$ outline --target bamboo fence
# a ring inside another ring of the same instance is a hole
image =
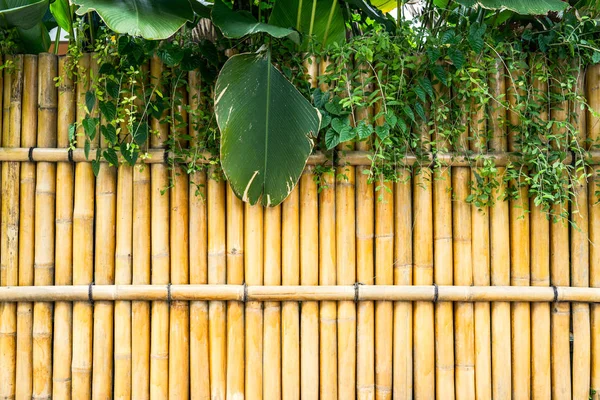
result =
[[[84,137],[78,136],[76,149],[69,149],[69,124],[85,118],[85,93],[93,86],[98,67],[94,55],[81,56],[77,81],[67,73],[67,59],[43,53],[38,56],[11,56],[16,70],[0,73],[1,174],[0,323],[0,399],[112,399],[416,399],[600,399],[600,253],[596,246],[600,233],[597,179],[578,178],[569,213],[572,224],[550,222],[522,186],[520,200],[499,201],[484,211],[466,202],[475,174],[485,161],[493,158],[501,176],[519,155],[519,144],[509,128],[519,120],[498,103],[465,107],[449,88],[435,87],[437,101],[463,110],[461,124],[465,127],[457,143],[448,143],[436,128],[417,127],[429,164],[409,155],[398,168],[399,181],[368,180],[370,142],[337,148],[334,159],[320,153],[312,155],[297,187],[281,206],[266,209],[245,204],[235,197],[214,166],[187,176],[181,165],[165,163],[170,128],[155,118],[147,165],[113,167],[103,161],[96,176],[84,153]],[[600,172],[600,153],[588,145],[600,138],[599,119],[572,102],[548,105],[538,118],[572,119],[594,176]],[[523,91],[513,90],[513,81],[527,72],[522,65],[507,65],[498,59],[496,72],[489,74],[488,91],[516,106]],[[184,104],[176,112],[186,121],[186,110],[207,107],[199,74],[190,72],[186,89],[179,88]],[[576,87],[593,109],[600,109],[600,66],[595,65],[580,75]],[[560,77],[550,81],[532,79],[531,91],[558,93]],[[151,84],[160,86],[164,67],[157,57],[148,64]],[[319,74],[326,73],[327,61],[310,60],[306,66],[316,88]],[[351,124],[378,113],[380,104],[355,110]],[[90,159],[107,144],[97,137],[91,144]],[[334,168],[314,180],[316,167],[332,163]],[[200,128],[190,122],[187,132],[193,143]],[[534,56],[528,64],[539,72],[545,68]],[[577,155],[568,154],[563,162],[575,164]],[[507,188],[501,183],[492,195],[500,196]],[[441,111],[430,107],[429,116]]]

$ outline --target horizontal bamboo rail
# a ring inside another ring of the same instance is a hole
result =
[[[520,157],[518,152],[490,152],[486,153],[452,152],[443,151],[424,153],[420,158],[412,154],[408,154],[399,162],[399,166],[425,165],[429,164],[433,166],[478,167],[483,165],[486,161],[493,160],[496,166],[506,166],[510,163],[519,163]],[[104,150],[103,148],[91,149],[87,159],[83,148],[64,148],[16,147],[12,148],[0,147],[0,162],[90,162],[96,158],[96,153]],[[195,159],[188,157],[180,158],[171,151],[161,148],[152,148],[147,150],[148,158],[137,163],[158,164],[165,163],[173,159],[178,163],[194,162],[207,165],[214,156],[207,152],[200,153]],[[372,166],[372,152],[363,150],[354,151],[340,151],[336,153],[335,165]],[[309,157],[306,165],[332,165],[334,162],[328,154],[318,152]],[[585,159],[590,165],[600,165],[600,150],[591,150]],[[565,153],[565,157],[561,162],[565,164],[573,164],[573,160],[580,158],[570,153]],[[124,158],[119,154],[119,162],[125,162]],[[100,162],[107,162],[103,157]]]
[[[0,287],[0,302],[103,301],[258,301],[414,301],[437,302],[569,302],[600,303],[600,288],[559,286],[553,287],[527,286],[523,287],[507,286],[391,285],[291,285],[279,286],[206,284],[160,285],[89,285],[52,286],[22,286]]]

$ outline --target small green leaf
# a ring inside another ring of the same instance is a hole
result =
[[[415,117],[415,115],[411,108],[407,105],[406,104],[403,108],[404,113],[414,122],[416,122]]]
[[[120,148],[120,152],[128,164],[132,166],[136,163],[138,156],[138,151],[132,151],[129,147],[128,149],[128,145],[126,142],[122,142],[119,147]]]
[[[86,139],[85,141],[84,148],[84,154],[87,160],[88,158],[89,160],[90,146],[91,146],[90,141]]]
[[[387,123],[390,127],[390,129],[393,129],[395,127],[398,120],[394,113],[392,111],[388,111],[385,116],[385,119]]]
[[[339,134],[340,136],[340,143],[341,143],[352,140],[356,135],[356,131],[350,126],[348,125],[343,128]]]
[[[325,105],[325,109],[330,113],[336,116],[340,116],[343,114],[343,110],[341,105],[340,102],[340,98],[336,96],[336,97],[333,98],[331,102],[327,102]]]
[[[592,62],[595,64],[600,63],[600,51],[597,50],[593,52],[592,58]]]
[[[112,144],[116,144],[117,140],[117,135],[115,126],[111,124],[107,125],[105,125],[101,126],[101,132],[104,137],[108,142]]]
[[[383,140],[389,136],[390,128],[388,124],[386,122],[384,125],[375,127],[375,132],[380,139]]]
[[[94,140],[96,133],[96,128],[98,120],[97,118],[93,118],[88,115],[86,115],[86,116],[82,122],[82,125],[84,129],[85,134],[89,137],[90,140]]]
[[[452,47],[448,49],[448,55],[456,69],[461,69],[465,62],[465,56],[459,49]]]
[[[97,177],[99,173],[100,167],[100,161],[98,160],[92,160],[91,164],[94,175]]]
[[[434,99],[434,93],[433,86],[429,78],[425,77],[421,77],[419,80],[419,84],[423,89],[429,95],[431,99]],[[441,66],[438,65],[434,66],[434,71],[436,66],[441,68]]]
[[[108,148],[103,152],[103,156],[110,164],[114,166],[118,166],[119,164],[118,157],[114,149],[115,148]]]
[[[374,129],[372,125],[367,123],[363,120],[361,120],[355,129],[360,140],[363,140],[369,137],[374,131]]]
[[[69,125],[68,132],[68,138],[70,143],[74,141],[75,140],[76,130],[76,123],[72,123]]]
[[[322,116],[321,125],[321,129],[327,128],[330,125],[332,118],[327,114],[323,115]]]
[[[109,101],[102,101],[100,102],[99,103],[99,108],[103,116],[105,117],[106,121],[110,122],[114,120],[116,117],[117,112],[117,108],[115,104]]]
[[[349,127],[349,123],[348,119],[346,119],[334,118],[331,122],[332,127],[337,133],[341,133],[345,128]]]
[[[87,91],[85,95],[85,100],[88,114],[89,113],[91,113],[94,107],[96,102],[96,98],[95,94],[91,91]]]
[[[440,65],[434,65],[432,69],[434,74],[440,81],[440,82],[446,86],[448,86],[447,74],[444,68]],[[433,94],[432,97],[433,99]]]
[[[106,89],[108,94],[113,98],[117,99],[119,96],[119,87],[118,83],[111,80],[109,80],[106,84]]]
[[[147,141],[149,133],[149,127],[147,122],[141,122],[134,127],[133,141],[139,146],[143,145],[146,141]]]
[[[327,130],[325,137],[325,143],[328,150],[330,150],[336,147],[340,142],[340,137],[338,133],[334,131],[335,130],[331,128]]]

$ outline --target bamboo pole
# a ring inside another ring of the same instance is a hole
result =
[[[169,230],[165,229],[169,224],[170,205],[169,198],[161,193],[169,184],[168,170],[167,165],[151,165],[151,261],[151,284],[167,284],[170,280],[170,250],[169,246],[170,240]],[[151,319],[150,388],[150,399],[167,399],[169,391],[169,303],[164,301],[157,301],[152,304]],[[161,123],[160,119],[151,118],[151,128],[159,134],[151,136],[151,146],[156,147],[164,147],[168,136],[168,125]],[[158,57],[154,56],[151,62],[151,85],[162,91],[161,78],[164,70],[164,66]]]
[[[5,286],[13,286],[18,284],[19,229],[19,191],[20,163],[7,162],[2,165],[2,202],[1,234],[2,238],[0,256],[0,285]],[[16,335],[17,325],[16,304],[0,304],[0,355],[0,398],[14,398],[15,394],[16,362]],[[5,74],[5,91],[9,89],[8,102],[5,97],[5,109],[9,109],[8,113],[5,112],[4,125],[9,127],[5,130],[2,140],[3,147],[15,147],[20,144],[22,105],[23,75],[23,57],[19,55],[11,57],[16,69],[12,75]]]
[[[225,184],[215,170],[212,167],[209,171],[207,190],[208,251],[208,284],[226,284],[226,265],[225,196]],[[209,305],[209,343],[211,399],[224,399],[226,394],[227,364],[227,349],[228,341],[226,321],[226,304],[221,301],[211,301]]]
[[[36,164],[29,162],[21,163],[20,180],[19,216],[18,285],[32,285],[34,281],[34,268],[35,204]],[[15,398],[20,399],[31,398],[33,383],[33,355],[32,344],[33,322],[33,304],[28,302],[17,304],[16,361],[16,383]],[[21,135],[20,145],[24,147],[35,147],[37,132],[38,62],[36,55],[23,55],[23,85]]]
[[[52,163],[38,163],[37,167],[35,201],[35,228],[34,241],[35,245],[34,276],[35,285],[52,285],[54,281],[55,253],[55,210],[56,188],[56,165]],[[32,394],[34,398],[50,398],[52,394],[52,333],[53,305],[48,303],[35,303],[33,313],[33,387]],[[35,77],[38,81],[38,87],[36,109],[38,123],[37,138],[37,145],[41,147],[55,147],[57,143],[57,90],[53,80],[58,72],[57,56],[47,54],[40,54],[38,73]]]
[[[491,284],[497,286],[510,284],[510,252],[509,213],[508,202],[501,200],[505,194],[506,189],[503,179],[505,168],[498,168],[497,177],[498,187],[491,191],[495,203],[490,208],[490,252]],[[491,304],[492,362],[492,398],[510,398],[512,392],[511,377],[511,337],[510,304],[503,302]],[[500,59],[495,61],[496,72],[490,74],[488,79],[490,92],[493,98],[490,102],[489,109],[488,129],[491,134],[489,149],[493,151],[506,151],[507,141],[503,124],[506,119],[506,109],[496,101],[501,100],[505,94],[504,66]]]
[[[411,170],[403,168],[398,171],[399,181],[395,184],[394,195],[394,285],[413,285],[413,245],[412,190],[412,177]],[[408,400],[413,398],[413,310],[413,305],[409,302],[394,302],[393,329],[393,398]]]
[[[600,243],[600,219],[599,212],[600,204],[595,200],[595,196],[588,195],[589,207],[589,237],[591,244],[589,249],[590,255],[590,287],[600,287],[600,252],[598,246]],[[586,98],[591,109],[596,110],[600,110],[600,63],[592,66],[588,67],[586,78],[587,88]],[[593,334],[591,338],[591,381],[590,386],[592,391],[596,392],[592,398],[595,400],[600,400],[600,336]],[[590,140],[592,145],[597,144],[600,137],[600,121],[592,112],[588,112],[586,121],[587,127],[587,135]],[[595,304],[591,304],[591,332],[597,332],[600,328],[600,307]],[[600,172],[600,168],[594,166],[591,172],[592,176],[589,180],[589,184],[588,193],[595,194],[599,190],[598,183]]]
[[[151,182],[151,172],[149,167],[135,167],[133,173],[133,216],[133,236],[132,249],[133,253],[132,266],[133,273],[132,280],[133,285],[147,285],[151,283]],[[151,304],[146,301],[133,301],[132,306],[132,334],[131,351],[132,355],[131,366],[131,393],[132,399],[146,400],[150,399],[150,355],[151,329],[150,320]]]
[[[571,285],[575,287],[589,287],[590,282],[589,245],[589,219],[586,168],[576,171],[574,191],[574,202],[571,206],[570,242],[571,246]],[[574,303],[572,307],[572,331],[573,335],[572,356],[572,374],[573,378],[572,395],[574,399],[589,397],[590,391],[591,343],[590,320],[590,309],[587,303]],[[578,145],[586,150],[586,114],[582,104],[574,100],[571,106],[571,116],[573,125],[575,129],[575,139]],[[580,60],[575,60],[577,78],[575,90],[581,96],[585,96],[585,74],[579,67]]]
[[[56,167],[56,187],[61,188],[56,193],[56,251],[54,285],[71,285],[73,281],[73,234],[74,168],[72,163],[66,162],[59,162]],[[71,379],[73,307],[70,302],[56,302],[54,308],[54,330],[53,335],[54,343],[52,351],[53,358],[52,373],[52,398],[71,399]],[[58,74],[61,83],[58,89],[57,142],[58,146],[65,147],[69,146],[69,125],[75,121],[76,113],[74,82],[68,71],[68,66],[72,61],[65,57],[60,57],[58,63]]]
[[[75,167],[75,178],[73,224],[73,284],[82,285],[91,284],[93,280],[94,250],[94,202],[95,180],[91,165],[87,163],[77,163]],[[93,311],[92,303],[88,301],[80,301],[73,304],[72,392],[72,398],[92,398],[92,357]],[[86,114],[85,105],[85,95],[90,87],[90,54],[85,54],[78,60],[77,67],[79,72],[76,90],[76,113],[78,125],[77,147],[82,148],[86,140],[84,131],[80,125]]]
[[[263,358],[264,362],[263,385],[263,399],[281,399],[282,395],[281,390],[281,311],[280,302],[264,302],[264,335]],[[277,286],[281,285],[281,206],[265,208],[264,213],[264,284]],[[318,375],[318,364],[315,370]],[[318,350],[317,352],[317,363],[318,361]]]
[[[300,327],[299,304],[293,301],[282,302],[282,398],[286,400],[295,400],[300,398]],[[300,281],[300,261],[299,244],[300,240],[299,223],[299,187],[296,185],[282,206],[282,285],[298,285]]]
[[[531,305],[531,349],[532,399],[551,399],[551,370],[550,366],[551,358],[550,325],[550,304],[538,303]],[[531,199],[530,204],[531,214],[530,218],[531,252],[531,277],[530,281],[532,286],[550,286],[550,222],[546,213]],[[531,60],[533,96],[542,103],[538,118],[540,122],[548,121],[548,85],[545,78],[546,70],[544,59],[540,56],[532,56]]]
[[[335,222],[335,178],[333,172],[325,172],[322,176],[322,185],[319,196],[319,285],[336,285],[336,257]],[[337,399],[337,327],[336,319],[337,315],[336,302],[324,301],[320,305],[320,329],[319,333],[320,355],[320,398],[327,400]]]
[[[529,203],[528,190],[521,179],[510,183],[518,193],[518,198],[510,200],[510,224],[511,268],[510,275],[511,285],[518,286],[527,286],[530,282],[530,252],[529,239],[530,235],[529,216]],[[512,399],[529,399],[531,390],[531,345],[530,308],[528,303],[513,303],[511,307],[512,341]],[[525,96],[524,83],[518,78],[526,74],[525,68],[517,61],[514,65],[510,65],[506,85],[510,110],[517,110],[508,112],[509,125],[508,146],[510,151],[516,151],[520,148],[519,127],[520,123],[518,113],[521,108],[522,100]]]
[[[244,304],[237,302],[227,302],[227,387],[228,399],[243,396],[244,390],[244,378],[245,374],[244,361]],[[236,197],[228,184],[227,189],[227,272],[227,284],[242,284],[244,280],[244,207],[242,201]]]
[[[319,238],[314,232],[318,232],[318,200],[316,183],[313,178],[313,169],[309,166],[301,176],[300,186],[300,285],[318,285],[318,260],[319,254],[318,250]],[[301,399],[309,399],[318,398],[319,394],[319,306],[317,302],[303,302],[301,306],[300,319],[300,353],[301,369],[300,373]]]
[[[551,327],[551,366],[552,398],[567,398],[571,397],[570,344],[570,306],[567,302],[552,304]],[[564,217],[559,219],[550,225],[550,283],[555,286],[570,285],[569,269],[564,266],[569,264],[570,260],[569,253],[569,229]],[[551,105],[551,120],[564,121],[568,119],[568,101],[560,101],[561,93],[560,82],[561,76],[552,76],[551,89],[555,98]],[[553,218],[559,217],[567,206],[563,203],[556,203],[550,211]],[[553,135],[565,135],[564,130],[553,124]],[[556,141],[551,144],[556,148]]]
[[[263,395],[263,318],[262,302],[248,301],[245,306],[245,396],[248,400],[261,399]],[[263,240],[264,236],[263,219],[263,206],[245,203],[244,224],[244,254],[245,282],[249,285],[263,285]]]

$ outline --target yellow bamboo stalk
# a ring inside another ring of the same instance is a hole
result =
[[[325,172],[322,176],[321,189],[319,196],[319,285],[336,285],[336,252],[335,229],[335,180],[333,172]],[[337,399],[337,327],[336,320],[337,314],[336,303],[332,301],[323,301],[320,305],[320,339],[320,393],[319,398],[330,400]]]
[[[546,399],[551,398],[551,371],[550,364],[551,360],[550,325],[550,304],[542,303],[533,303],[531,307],[531,353],[532,399]],[[549,286],[550,282],[550,222],[546,214],[539,206],[535,206],[533,198],[530,202],[531,246],[531,277],[530,281],[532,286]],[[543,122],[548,120],[548,113],[547,94],[548,86],[546,81],[538,77],[546,71],[543,57],[532,56],[530,63],[534,78],[532,83],[533,94],[538,101],[542,102],[542,108],[538,119]]]
[[[282,398],[296,400],[300,398],[300,332],[299,303],[292,301],[282,302]],[[300,259],[299,244],[300,240],[299,223],[299,187],[296,186],[282,205],[282,285],[298,285],[300,281]]]
[[[593,194],[588,196],[589,206],[589,239],[592,244],[589,249],[590,253],[590,287],[600,287],[600,249],[597,247],[600,242],[600,218],[599,213],[600,205],[595,199],[595,194],[600,188],[598,182],[600,172],[600,168],[595,166],[591,172],[592,176],[589,180],[589,186],[588,193]],[[600,109],[600,64],[588,67],[586,79],[587,85],[587,89],[586,98],[590,107],[594,110]],[[593,399],[600,400],[600,336],[593,334],[591,338],[591,390],[596,392]],[[593,144],[597,144],[600,137],[600,120],[592,113],[588,111],[586,120],[587,126],[587,135]],[[591,332],[597,332],[600,328],[600,307],[594,303],[591,307]]]
[[[87,163],[78,163],[75,167],[75,179],[73,225],[73,284],[91,285],[93,279],[94,252],[94,226],[95,180],[91,164]],[[90,302],[74,302],[73,309],[72,390],[72,398],[91,398],[92,392],[92,358],[93,308]],[[79,72],[76,91],[77,121],[79,125],[86,115],[85,104],[85,95],[90,87],[90,54],[84,54],[78,61],[77,68]],[[85,143],[85,134],[82,127],[78,125],[77,147],[82,148]]]
[[[68,162],[58,162],[56,168],[56,187],[61,188],[56,193],[56,248],[54,285],[70,285],[73,281],[73,208],[74,193],[73,164]],[[52,375],[52,398],[71,399],[71,391],[72,332],[73,310],[71,302],[57,302],[54,307],[54,337]],[[61,81],[58,91],[57,144],[61,147],[69,147],[69,125],[75,121],[76,111],[74,84],[72,77],[68,73],[68,66],[71,61],[65,57],[60,57],[58,64],[58,75]]]
[[[576,171],[574,193],[574,202],[571,206],[571,219],[574,224],[570,226],[571,260],[571,285],[575,287],[589,287],[590,282],[589,245],[589,220],[587,182],[586,174],[587,170]],[[573,334],[572,361],[572,374],[573,378],[572,395],[574,399],[583,398],[588,398],[590,393],[591,341],[589,303],[572,303],[572,330]],[[585,148],[587,135],[586,128],[586,115],[585,110],[579,102],[573,102],[571,106],[572,112],[571,116],[573,125],[575,129],[575,139],[580,146]],[[577,65],[577,77],[576,90],[579,95],[585,96],[584,72],[580,70]]]
[[[412,211],[412,175],[410,169],[403,169],[398,170],[399,180],[395,185],[394,199],[394,285],[413,285],[413,239],[412,230],[413,226]],[[408,400],[413,398],[413,328],[413,306],[411,302],[394,302],[393,353],[393,398]]]
[[[35,243],[34,276],[35,285],[52,285],[54,281],[55,251],[54,253],[55,229],[56,169],[56,165],[52,163],[37,163],[35,203]],[[35,303],[33,313],[33,383],[32,394],[34,398],[49,398],[52,394],[52,331],[53,305],[49,303]],[[38,87],[36,107],[38,125],[37,138],[37,146],[42,147],[55,147],[57,143],[57,91],[54,81],[58,67],[56,56],[48,54],[40,54],[38,73],[35,77],[38,81]]]
[[[571,397],[570,344],[570,303],[558,302],[551,306],[552,313],[551,318],[551,366],[552,398],[567,398]],[[561,218],[550,225],[550,283],[555,286],[566,286],[570,284],[569,269],[564,267],[570,263],[569,248],[569,227],[565,218]],[[568,101],[555,101],[551,106],[551,120],[564,121],[568,119]],[[561,93],[560,82],[561,76],[553,76],[550,90],[558,97]],[[563,203],[558,203],[552,206],[551,212],[554,217],[560,216],[567,206]],[[563,135],[564,133],[555,123],[553,129],[553,135]],[[556,141],[551,144],[556,147]]]
[[[194,245],[190,249],[190,284],[208,284],[207,219],[207,203],[206,199],[207,191],[206,171],[197,171],[190,176],[189,211],[190,226],[189,231],[189,241]],[[192,301],[190,305],[190,394],[192,399],[205,399],[210,398],[210,384],[209,375],[210,361],[208,325],[208,301]]]
[[[509,214],[508,202],[501,200],[507,190],[502,179],[506,169],[499,166],[497,175],[498,187],[492,191],[494,205],[490,207],[490,251],[491,285],[508,285],[510,281],[510,257]],[[512,392],[511,379],[511,337],[510,304],[505,302],[496,302],[491,305],[492,361],[492,398],[510,398]],[[489,150],[496,151],[506,151],[507,145],[504,123],[506,119],[506,110],[502,105],[497,103],[495,99],[501,100],[505,94],[504,66],[501,60],[495,60],[496,72],[491,73],[488,80],[490,92],[493,98],[489,105],[489,114],[488,125],[491,136],[489,144]]]
[[[149,167],[135,167],[133,173],[133,215],[133,236],[132,249],[133,253],[132,266],[133,272],[132,281],[134,285],[151,283],[151,219],[151,172]],[[132,399],[146,400],[150,399],[150,337],[151,333],[150,316],[150,303],[145,301],[133,301],[132,306],[132,335],[131,351],[132,355],[131,364],[131,393]]]
[[[11,74],[6,71],[2,74],[3,78],[2,82],[3,88],[3,92],[2,96],[3,102],[2,114],[3,118],[2,133],[2,137],[8,137],[10,110],[10,98]],[[7,63],[12,62],[13,59],[11,55],[5,55],[4,58],[4,62]]]
[[[279,302],[264,302],[264,336],[263,357],[264,361],[263,386],[263,399],[281,399],[281,318]],[[281,286],[281,206],[265,208],[264,213],[264,285]],[[318,364],[315,372],[318,372]],[[318,361],[318,350],[317,352],[317,363]]]
[[[228,399],[243,396],[244,390],[244,307],[242,303],[229,301],[227,305],[227,386]],[[227,192],[227,284],[242,284],[244,280],[244,207],[242,201],[236,197],[228,184]]]
[[[307,167],[301,178],[300,185],[300,285],[318,285],[318,236],[314,233],[318,231],[318,200],[316,183],[313,178],[313,167]],[[301,383],[301,399],[307,399],[318,398],[319,394],[319,307],[317,302],[302,302],[301,307],[300,321],[301,333],[300,353],[301,369],[300,373]]]
[[[226,283],[226,241],[225,220],[226,216],[225,207],[226,202],[225,193],[225,183],[216,176],[217,173],[212,167],[209,172],[207,191],[208,250],[208,284]],[[211,399],[224,399],[226,394],[227,356],[226,307],[225,302],[213,301],[209,303],[209,340]]]
[[[263,395],[263,313],[261,302],[251,301],[246,303],[245,310],[245,396],[248,400],[261,399]],[[252,206],[245,202],[244,223],[245,227],[244,234],[244,256],[245,280],[248,285],[263,285],[263,279],[263,208],[259,204]]]
[[[151,245],[152,253],[151,280],[152,284],[167,284],[170,279],[170,252],[169,245],[170,241],[169,230],[164,228],[169,225],[169,215],[170,209],[169,196],[163,195],[162,191],[168,187],[169,181],[167,165],[151,165]],[[169,390],[169,304],[164,301],[152,302],[151,322],[150,387],[150,399],[167,399]],[[151,137],[151,146],[164,147],[168,136],[168,125],[160,123],[160,119],[152,118],[151,126],[158,134]],[[151,61],[151,85],[161,91],[162,87],[160,80],[165,67],[156,55]]]
[[[34,281],[34,248],[35,180],[36,168],[34,163],[26,162],[21,164],[20,191],[20,205],[18,249],[18,284],[24,286],[32,285]],[[16,399],[30,398],[32,394],[32,369],[32,352],[33,304],[28,302],[17,303],[16,362]],[[38,65],[37,55],[23,55],[23,83],[21,137],[20,143],[21,147],[36,147],[37,115],[38,79],[37,73]]]

